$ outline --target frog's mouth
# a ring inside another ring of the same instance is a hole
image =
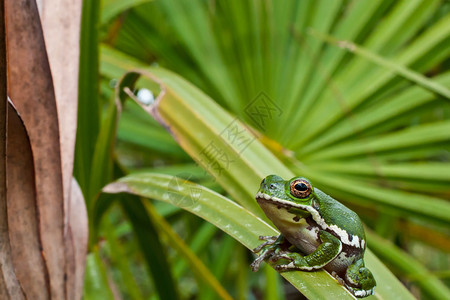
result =
[[[255,197],[258,203],[269,203],[277,206],[279,209],[284,208],[288,209],[293,207],[297,208],[304,209],[305,207],[299,204],[277,198],[261,192],[258,192]]]

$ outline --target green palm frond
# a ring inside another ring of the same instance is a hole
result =
[[[446,256],[439,250],[447,247],[441,238],[432,243],[422,233],[427,232],[432,236],[448,235],[450,187],[450,69],[450,5],[447,1],[433,0],[376,1],[366,0],[319,0],[285,1],[137,0],[124,2],[108,0],[102,4],[100,60],[101,90],[105,107],[104,118],[90,119],[99,138],[95,154],[79,151],[79,161],[92,162],[94,166],[78,166],[79,173],[94,203],[101,186],[119,175],[111,170],[113,139],[117,136],[115,155],[122,170],[182,175],[224,193],[245,208],[263,217],[253,197],[258,181],[267,174],[274,173],[287,177],[296,174],[308,177],[319,187],[357,211],[368,227],[376,230],[373,240],[379,256],[385,257],[383,244],[387,239],[394,252],[401,248],[415,255],[388,261],[397,275],[422,288],[415,296],[434,297],[447,290],[436,277],[429,281],[416,278],[418,273],[427,269],[413,261],[410,268],[406,266],[409,259],[417,259],[413,249],[431,249],[431,255],[436,261]],[[155,82],[169,89],[166,93],[171,100],[158,103],[156,116],[168,126],[170,133],[132,103],[125,104],[121,114],[112,109],[113,85],[126,72],[143,68],[149,77],[136,82],[136,89],[149,88],[157,97],[161,91]],[[220,174],[201,160],[200,153],[212,142],[234,161],[228,165],[215,159],[211,160],[227,170]],[[180,222],[188,222],[194,231],[202,226],[184,215],[181,210],[156,205],[158,213],[170,211],[169,222],[175,229]],[[224,131],[234,125],[246,129],[243,138],[265,146],[248,145],[248,151],[242,151]],[[84,140],[94,147],[88,128],[83,128]],[[199,255],[207,261],[214,257],[206,247]],[[402,223],[418,231],[414,233],[402,231]],[[249,276],[242,265],[234,274]],[[121,115],[117,129],[112,120]],[[88,103],[80,106],[85,114],[88,110]],[[99,119],[104,120],[100,129],[95,129]],[[218,265],[216,276],[225,276]],[[89,183],[87,170],[94,170]],[[232,244],[223,238],[224,248]],[[189,240],[189,230],[182,231]],[[277,293],[267,292],[275,299]],[[281,288],[277,282],[273,289]]]

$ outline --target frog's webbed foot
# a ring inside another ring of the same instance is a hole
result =
[[[357,297],[365,297],[374,294],[374,289],[376,285],[376,282],[370,270],[365,267],[362,259],[360,259],[348,267],[345,276],[345,286]]]
[[[259,236],[259,240],[264,240],[265,242],[253,249],[253,253],[257,253],[261,252],[257,258],[253,261],[251,265],[252,271],[257,272],[262,262],[266,259],[270,259],[273,254],[279,249],[281,244],[283,244],[285,240],[283,236],[281,235],[277,237],[275,236]]]

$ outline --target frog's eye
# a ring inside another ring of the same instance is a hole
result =
[[[290,191],[291,195],[297,198],[308,198],[312,191],[312,189],[311,185],[307,180],[303,179],[296,179],[298,180],[293,180],[290,184]]]

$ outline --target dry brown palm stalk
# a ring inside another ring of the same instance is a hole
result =
[[[0,239],[2,265],[0,281],[0,299],[80,299],[87,245],[87,218],[83,198],[78,186],[72,178],[74,144],[75,140],[79,43],[79,25],[81,1],[39,1],[39,8],[34,0],[7,0],[2,3],[2,25],[6,24],[6,30],[1,29],[1,87],[0,132],[2,136],[0,176]],[[7,94],[13,103],[7,107]]]

